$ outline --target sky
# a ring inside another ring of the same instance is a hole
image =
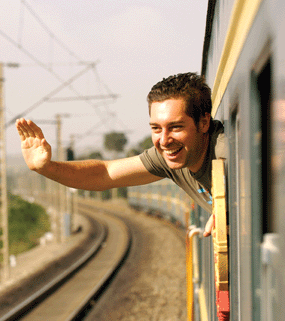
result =
[[[128,139],[127,150],[150,134],[149,119],[146,96],[153,85],[169,75],[191,71],[200,73],[206,20],[207,0],[143,0],[26,0],[0,0],[0,60],[3,64],[4,80],[3,95],[6,112],[6,124],[16,117],[24,114],[25,118],[34,120],[42,129],[55,154],[56,146],[56,115],[60,114],[62,118],[62,140],[64,148],[69,146],[72,134],[75,141],[75,152],[77,156],[96,150],[102,150],[104,134],[113,131],[124,132]],[[6,138],[7,155],[20,155],[20,141],[14,125],[7,125]],[[10,63],[19,63],[18,68],[11,68]]]

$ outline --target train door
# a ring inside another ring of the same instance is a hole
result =
[[[274,320],[269,317],[271,312],[267,311],[268,297],[272,291],[267,287],[266,272],[267,266],[264,249],[267,246],[274,231],[274,213],[272,210],[273,199],[272,190],[272,170],[271,166],[272,150],[272,138],[271,126],[272,122],[271,115],[271,99],[272,91],[271,78],[272,64],[269,52],[262,54],[252,72],[251,87],[251,199],[252,221],[252,299],[253,303],[252,320]],[[269,310],[274,308],[270,302]]]

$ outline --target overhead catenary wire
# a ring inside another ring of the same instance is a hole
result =
[[[110,116],[115,117],[109,108],[110,100],[98,103],[94,103],[91,98],[91,96],[84,96],[72,87],[72,82],[67,81],[54,71],[53,66],[58,65],[62,65],[64,64],[68,66],[73,65],[91,65],[93,66],[92,70],[95,75],[100,92],[102,93],[101,87],[107,92],[114,102],[118,96],[112,93],[108,86],[104,83],[99,75],[94,62],[89,62],[85,61],[65,44],[56,35],[43,21],[32,8],[30,4],[25,0],[21,0],[20,16],[19,21],[18,42],[11,38],[8,34],[1,30],[0,33],[3,37],[23,52],[27,56],[31,59],[38,65],[43,68],[55,77],[59,81],[63,84],[46,95],[23,112],[7,123],[6,126],[12,125],[15,120],[16,119],[30,112],[41,105],[43,103],[61,98],[50,98],[57,92],[61,90],[61,88],[68,86],[70,90],[76,94],[76,97],[71,97],[65,100],[83,100],[94,109],[97,115],[101,119],[101,123],[106,125],[108,127]],[[39,59],[25,48],[22,42],[25,18],[25,9],[28,11],[47,34],[50,38],[50,60],[52,59],[54,42],[56,43],[61,47],[72,57],[78,61],[76,62],[65,63],[51,62],[45,63]],[[115,120],[126,130],[126,126],[118,119]],[[104,106],[104,112],[97,107]]]
[[[109,88],[102,80],[98,73],[97,69],[93,68],[92,70],[94,74],[98,84],[102,84],[106,91],[110,94],[112,94],[112,92]],[[122,129],[123,127],[125,131],[127,127],[126,125],[125,127],[125,125],[122,121],[117,118],[116,117],[117,122],[121,125]],[[107,105],[106,107],[106,104],[104,105],[106,109],[108,110],[110,115],[112,114],[109,109]],[[99,90],[100,92],[100,87]],[[104,104],[104,102],[102,103]]]
[[[18,37],[18,42],[20,48],[22,44],[23,29],[24,27],[24,8],[23,1],[21,1],[20,12],[19,20]]]
[[[70,56],[74,57],[77,60],[82,61],[84,60],[80,57],[65,44],[53,33],[43,21],[35,12],[27,2],[28,1],[22,0],[21,1],[22,3],[27,9],[31,14],[38,22],[41,26],[49,35],[51,37],[64,49],[68,52]]]
[[[64,84],[65,80],[63,79],[56,73],[52,70],[44,63],[37,58],[22,46],[20,48],[21,52],[22,51],[30,58],[34,61],[40,66],[46,70],[50,73],[58,80],[62,83]],[[18,43],[9,36],[4,32],[0,29],[0,35],[1,35],[7,40],[15,46],[18,47]],[[30,107],[27,109],[30,111],[41,105],[44,100],[45,97],[41,99],[41,100],[34,104]],[[20,117],[17,116],[7,123],[6,126],[7,127],[13,124],[14,120]],[[92,63],[87,63],[87,66],[92,66],[94,70],[95,65],[98,63],[97,61]],[[69,87],[73,92],[79,96],[83,96],[81,94],[76,91],[73,87]],[[97,109],[96,111],[97,115],[101,118],[103,117],[102,113]],[[91,102],[89,101],[85,101],[85,102],[93,107],[97,107],[97,105],[95,105]],[[79,64],[84,62],[80,61],[82,62],[78,62]],[[108,110],[107,110],[109,115],[110,111]],[[24,113],[21,113],[20,118],[21,116]]]
[[[22,32],[24,20],[24,12],[21,12],[22,17],[20,20],[20,30],[18,34],[18,42],[11,38],[8,34],[1,30],[0,29],[0,34],[7,40],[16,47],[20,49],[23,53],[31,59],[38,65],[43,68],[50,73],[59,81],[65,86],[69,85],[69,89],[74,92],[77,96],[82,98],[84,96],[81,94],[72,87],[70,83],[66,85],[66,80],[64,79],[52,69],[50,64],[46,64],[40,60],[26,49],[24,47],[22,43]],[[76,54],[65,45],[44,23],[32,9],[27,3],[26,1],[22,0],[21,2],[29,11],[46,32],[65,50],[67,51],[69,55],[78,60],[77,65],[84,64],[90,65],[94,67],[99,61],[93,62],[85,62]],[[49,94],[48,94],[28,108],[28,112],[24,112],[14,118],[6,124],[6,127],[12,125],[15,120],[20,117],[24,114],[26,114],[42,104],[46,99]],[[101,111],[97,109],[96,112],[98,116],[104,120],[104,116]],[[84,101],[93,107],[97,107],[97,103],[95,106],[92,102]],[[21,10],[23,11],[23,7]]]
[[[58,87],[50,92],[50,93],[41,98],[41,99],[24,111],[15,117],[6,124],[6,127],[12,124],[19,118],[23,117],[37,107],[43,103],[49,100],[49,98],[53,96],[59,92],[64,88],[70,84],[75,80],[81,76],[88,70],[93,66],[90,65],[85,68],[85,69],[80,71],[80,72],[75,75]]]
[[[85,100],[102,99],[114,99],[118,97],[118,95],[114,94],[102,95],[102,94],[100,95],[87,96],[77,97],[61,97],[51,98],[47,101],[50,102],[59,102],[63,101],[78,100]]]
[[[67,82],[60,76],[52,70],[44,63],[37,58],[22,46],[21,45],[20,50],[24,52],[25,56],[26,55],[40,66],[53,75],[56,79],[62,83],[63,83]],[[0,31],[0,35],[1,35],[7,40],[15,46],[18,47],[18,43],[9,36],[4,32],[1,29]],[[77,94],[80,95],[76,90],[71,87],[70,89]],[[94,65],[98,62],[94,62],[91,64],[90,62],[90,66],[96,66]]]

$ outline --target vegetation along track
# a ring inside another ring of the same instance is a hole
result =
[[[23,301],[1,317],[0,321],[13,320],[42,320],[43,315],[48,320],[72,320],[76,318],[92,298],[101,292],[102,289],[115,272],[127,253],[130,245],[130,235],[127,227],[120,219],[106,214],[100,213],[89,206],[85,206],[82,202],[79,209],[80,213],[92,217],[93,220],[100,222],[101,230],[100,235],[85,254],[63,272],[55,277],[50,281],[39,289],[27,297]]]

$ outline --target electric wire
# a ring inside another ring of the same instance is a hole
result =
[[[35,12],[27,2],[28,1],[22,0],[23,5],[24,5],[31,14],[38,22],[42,27],[49,35],[51,37],[53,37],[54,41],[55,41],[64,49],[68,52],[70,56],[74,57],[77,60],[82,61],[84,60],[80,57],[65,44],[53,33],[43,21]]]
[[[112,93],[108,86],[104,83],[99,75],[94,62],[86,62],[73,51],[56,36],[36,13],[29,4],[25,0],[21,0],[20,16],[19,20],[18,43],[0,29],[0,35],[18,48],[38,65],[53,75],[56,79],[62,83],[62,85],[50,92],[19,115],[15,117],[6,124],[6,127],[12,125],[17,118],[22,117],[36,108],[46,101],[52,101],[51,97],[68,85],[69,89],[75,93],[78,96],[70,99],[81,99],[94,108],[97,114],[101,119],[100,124],[108,125],[110,118],[114,118],[114,113],[111,112],[108,105],[105,101],[98,103],[91,103],[88,98],[84,100],[84,96],[74,89],[71,85],[73,81],[71,79],[76,78],[81,72],[68,80],[65,80],[53,70],[52,66],[58,64],[52,63],[46,64],[32,54],[23,46],[22,41],[24,26],[24,6],[50,37],[50,61],[53,53],[53,46],[55,41],[60,46],[71,56],[77,60],[77,62],[68,64],[66,65],[81,64],[87,64],[88,66],[92,66],[92,70],[96,77],[98,86],[101,85],[114,101],[119,96]],[[87,131],[87,135],[90,135],[97,126],[97,124]],[[126,127],[119,119],[115,119],[120,123],[122,127],[126,129]],[[104,106],[104,113],[100,112],[99,106]],[[86,72],[90,68],[88,67],[82,72]],[[102,92],[100,87],[98,91]],[[87,137],[84,133],[83,137]]]

